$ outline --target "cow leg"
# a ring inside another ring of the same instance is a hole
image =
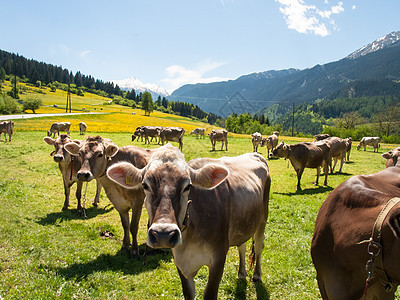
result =
[[[96,182],[96,193],[95,198],[92,204],[93,206],[97,207],[99,203],[99,199],[102,187],[100,182],[97,179]]]
[[[338,158],[337,160],[336,156],[333,160],[333,166],[331,168],[331,173],[332,175],[336,166]]]
[[[181,281],[182,284],[182,288],[185,300],[190,300],[195,299],[195,284],[193,278],[189,279],[188,279],[183,275],[179,269],[180,268],[177,268]]]
[[[262,272],[261,267],[261,257],[264,247],[264,241],[265,237],[264,233],[266,221],[261,224],[261,225],[257,231],[254,236],[254,246],[253,244],[255,256],[255,267],[254,272],[252,277],[252,281],[255,282],[260,281],[261,279]]]
[[[238,247],[239,257],[239,268],[238,272],[237,279],[245,280],[247,276],[247,273],[245,263],[245,257],[246,247],[246,243],[244,243]]]
[[[324,180],[324,186],[327,186],[327,180],[329,168],[328,168],[327,164],[324,164],[324,177],[325,175]],[[318,169],[319,171],[319,168]]]
[[[223,140],[221,143],[221,150],[223,150],[224,142]]]
[[[344,163],[346,159],[346,153],[344,153],[341,157],[341,163],[339,171],[340,174],[342,172],[342,168]]]
[[[81,200],[82,190],[83,182],[81,181],[77,181],[76,195],[77,201],[77,213],[82,215],[83,209],[81,205]]]
[[[128,210],[126,211],[119,212],[124,232],[124,235],[122,249],[128,250],[129,252],[130,242],[130,234],[129,225],[130,227],[129,215]]]
[[[68,210],[69,204],[70,190],[70,186],[67,181],[67,179],[63,177],[64,191],[65,199],[64,204],[62,210]]]
[[[225,147],[227,152],[228,151],[227,147],[228,143],[227,139],[225,142]]]
[[[209,266],[209,275],[207,284],[204,293],[204,299],[213,299],[217,300],[218,298],[218,290],[219,286],[223,273],[227,250],[223,253],[217,254],[217,258],[213,261],[211,266]]]
[[[304,169],[299,169],[301,170],[296,170],[298,182],[297,183],[296,191],[297,190],[301,191],[300,183],[302,174],[303,174]]]
[[[132,214],[130,226],[130,232],[132,236],[132,240],[131,255],[133,257],[138,257],[139,255],[139,250],[137,240],[137,236],[140,218],[144,199],[144,197],[141,199],[134,199],[134,204],[132,207]]]

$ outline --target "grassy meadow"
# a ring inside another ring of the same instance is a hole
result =
[[[141,255],[139,259],[130,258],[127,252],[121,251],[123,232],[118,214],[102,190],[98,209],[91,205],[95,192],[95,183],[89,183],[85,202],[87,219],[76,214],[75,184],[71,191],[70,210],[61,211],[64,200],[62,181],[58,167],[50,155],[54,148],[42,140],[53,121],[71,121],[71,137],[81,139],[77,124],[82,120],[88,124],[88,135],[99,135],[112,139],[118,146],[133,145],[151,148],[159,147],[154,143],[147,145],[139,141],[131,142],[131,134],[138,125],[183,126],[186,130],[183,149],[184,158],[234,156],[253,151],[250,136],[229,135],[228,151],[220,151],[220,142],[212,153],[209,139],[198,139],[187,134],[195,127],[211,127],[204,124],[180,117],[154,112],[150,117],[144,116],[142,111],[113,105],[103,105],[105,99],[93,99],[90,109],[81,100],[87,111],[102,113],[92,115],[64,116],[15,120],[14,134],[11,142],[5,142],[2,135],[0,145],[0,299],[182,299],[181,283],[169,250],[156,250],[146,247],[147,212],[143,208],[138,237]],[[297,181],[295,173],[288,161],[281,159],[270,159],[269,164],[272,181],[269,206],[269,217],[265,232],[266,238],[262,261],[263,276],[261,283],[250,283],[252,269],[246,282],[236,280],[238,268],[238,250],[233,248],[229,251],[219,291],[219,299],[320,299],[315,273],[309,251],[315,221],[319,208],[330,192],[343,181],[356,174],[370,174],[383,170],[385,162],[380,155],[395,146],[382,144],[378,154],[368,147],[366,152],[354,149],[358,143],[354,142],[349,162],[344,165],[342,174],[328,175],[328,187],[312,185],[316,173],[315,169],[305,169],[301,184],[303,189],[300,193],[295,191]],[[207,267],[203,267],[195,278],[197,299],[201,299],[208,275]],[[50,110],[61,111],[51,105],[62,105],[62,94],[58,100],[45,94],[43,100]],[[286,142],[293,143],[307,139],[279,137]],[[72,96],[73,107],[78,104],[77,96]],[[51,112],[45,106],[38,113]],[[266,156],[266,149],[259,147],[259,152]]]

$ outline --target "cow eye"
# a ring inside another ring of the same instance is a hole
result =
[[[103,156],[102,152],[101,154],[100,152],[97,157],[100,158]]]
[[[192,184],[188,184],[183,190],[183,192],[188,192],[192,186]]]
[[[149,190],[149,187],[147,183],[143,182],[142,185],[143,189],[145,190]]]

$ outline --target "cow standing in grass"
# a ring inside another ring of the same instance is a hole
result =
[[[256,132],[251,135],[252,139],[253,148],[253,152],[257,152],[258,151],[258,147],[262,141],[262,137],[261,133],[257,132]]]
[[[128,162],[139,168],[145,167],[154,150],[144,149],[133,146],[126,146],[120,148],[109,139],[105,139],[99,136],[95,137],[88,137],[82,147],[78,143],[71,142],[65,145],[65,149],[71,154],[78,157],[81,161],[81,166],[77,173],[77,179],[79,183],[85,182],[89,182],[94,179],[97,179],[103,187],[109,199],[120,215],[122,225],[124,231],[124,235],[122,248],[130,251],[131,256],[137,256],[139,252],[137,241],[137,232],[144,199],[143,187],[129,190],[122,187],[109,179],[106,175],[107,169],[114,164],[121,161]],[[132,210],[132,216],[129,221],[129,211]],[[130,240],[130,233],[132,236],[132,246]]]
[[[57,123],[53,123],[50,129],[50,130],[47,131],[47,134],[50,138],[53,134],[53,138],[55,138],[56,132],[58,136],[60,135],[60,131],[66,132],[69,136],[70,132],[70,128],[71,124],[70,122],[55,122]]]
[[[7,135],[6,137],[7,133],[9,137],[9,143],[11,140],[11,138],[13,134],[14,122],[12,121],[2,121],[4,122],[0,122],[0,137],[1,139],[1,134],[4,133],[5,141],[7,141]]]
[[[63,180],[65,199],[64,204],[62,210],[67,210],[69,207],[70,189],[73,184],[77,182],[76,194],[77,202],[77,212],[82,214],[83,210],[81,203],[82,182],[77,181],[77,173],[81,167],[81,161],[79,157],[71,156],[69,152],[65,150],[65,145],[72,141],[68,135],[62,134],[56,139],[49,137],[45,137],[44,140],[47,144],[55,147],[55,150],[50,154],[53,156],[53,160],[58,164]],[[97,187],[96,194],[93,204],[94,206],[98,206],[101,189],[101,184],[96,180]],[[80,147],[83,145],[84,141],[74,140],[74,144],[75,143]]]
[[[212,144],[212,151],[216,151],[215,150],[216,141],[221,141],[221,150],[223,150],[224,144],[225,142],[225,150],[227,151],[228,140],[227,139],[227,134],[228,132],[224,129],[218,129],[220,130],[213,129],[208,135]]]
[[[363,137],[359,144],[357,146],[357,150],[358,150],[362,147],[363,147],[365,152],[366,150],[366,146],[368,145],[373,147],[374,148],[374,152],[378,152],[378,150],[380,146],[379,141],[380,143],[380,137]]]
[[[80,135],[84,135],[85,134],[87,130],[87,126],[85,122],[81,122],[77,125],[79,126],[80,134]]]
[[[140,169],[129,163],[123,162],[115,164],[108,169],[107,175],[125,188],[136,189],[143,186],[146,197],[146,207],[149,217],[149,225],[146,244],[154,248],[171,248],[175,264],[181,279],[184,299],[195,299],[195,287],[194,276],[203,265],[208,265],[209,273],[208,280],[204,293],[204,299],[217,299],[219,286],[223,273],[227,253],[230,246],[237,246],[239,250],[239,264],[238,279],[246,279],[247,275],[245,264],[246,241],[253,237],[253,246],[255,265],[252,281],[261,281],[261,256],[264,245],[264,232],[268,214],[269,191],[271,182],[268,165],[264,157],[257,153],[249,153],[236,157],[227,157],[218,159],[198,158],[186,163],[184,156],[178,149],[168,144],[158,149],[146,166]]]
[[[192,130],[190,134],[191,135],[196,135],[196,139],[200,138],[199,137],[199,136],[203,138],[204,140],[205,136],[205,129],[203,128],[197,128],[193,130]]]

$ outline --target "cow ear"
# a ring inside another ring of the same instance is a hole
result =
[[[72,155],[73,155],[77,156],[79,153],[80,145],[79,145],[74,142],[70,142],[64,145],[64,149]]]
[[[394,212],[390,214],[389,221],[389,226],[396,238],[400,239],[400,208],[397,208],[397,209],[393,211]]]
[[[79,145],[81,145],[81,141],[80,140],[74,139],[73,142]]]
[[[191,180],[193,185],[198,186],[204,188],[210,189],[215,187],[225,180],[229,174],[229,170],[222,166],[214,164],[210,164],[205,166],[198,170],[190,169],[190,174]]]
[[[142,180],[142,171],[134,166],[130,163],[126,162],[122,162],[111,165],[108,169],[107,172],[107,177],[116,183],[126,188],[130,189],[137,188],[141,184]]]
[[[44,137],[43,141],[44,139],[44,143],[45,142],[49,145],[54,145],[55,143],[55,139],[53,139],[50,137]]]
[[[384,152],[381,156],[385,159],[391,159],[393,156],[390,150],[389,152],[385,153]]]
[[[106,147],[105,152],[106,156],[111,157],[115,156],[116,154],[119,150],[118,146],[114,144],[108,144]]]

